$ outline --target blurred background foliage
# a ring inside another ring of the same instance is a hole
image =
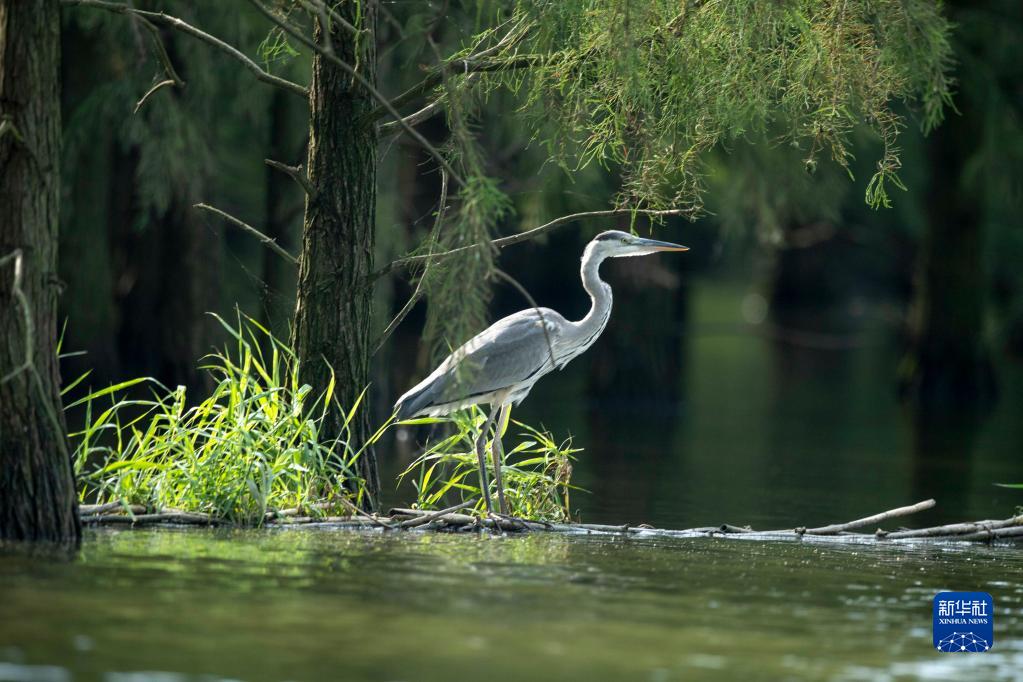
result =
[[[700,185],[705,214],[697,223],[671,218],[657,233],[694,249],[682,258],[630,259],[605,264],[604,273],[616,290],[616,310],[604,338],[565,373],[547,378],[524,408],[532,422],[580,435],[582,487],[598,488],[600,480],[629,480],[619,500],[658,499],[656,473],[663,465],[682,470],[729,438],[741,443],[745,413],[737,407],[733,426],[685,441],[682,454],[648,452],[643,439],[692,422],[701,377],[747,369],[715,387],[725,406],[753,402],[764,374],[775,376],[773,404],[795,419],[807,418],[804,389],[818,402],[839,401],[862,380],[871,386],[855,400],[885,405],[890,432],[905,428],[909,444],[874,443],[902,454],[899,461],[969,457],[990,413],[1023,414],[1020,392],[1013,387],[1023,349],[1023,236],[1018,220],[1023,162],[1023,81],[1016,47],[1023,33],[1023,8],[1011,0],[945,3],[944,14],[954,25],[948,57],[954,63],[953,106],[932,133],[937,103],[926,101],[895,110],[906,122],[896,145],[885,133],[899,123],[886,119],[873,129],[840,126],[822,143],[793,137],[796,116],[696,134],[705,161],[685,168],[676,157],[652,158],[641,175],[620,173],[622,156],[646,144],[617,129],[587,138],[551,136],[550,120],[572,129],[579,82],[606,89],[608,102],[657,103],[657,69],[683,69],[695,88],[706,53],[726,61],[735,45],[712,31],[703,51],[660,64],[605,61],[606,71],[586,73],[555,83],[492,78],[479,95],[452,89],[450,97],[467,97],[468,120],[434,117],[418,127],[431,142],[442,146],[460,127],[472,138],[459,162],[494,180],[511,205],[485,208],[503,235],[538,225],[553,216],[605,207],[617,197],[659,206],[666,198],[657,182]],[[297,165],[305,160],[308,115],[301,100],[258,83],[226,56],[171,30],[160,34],[186,87],[162,89],[134,114],[135,102],[164,75],[146,32],[124,17],[97,11],[63,12],[64,184],[61,238],[62,317],[68,319],[65,347],[86,353],[63,361],[65,377],[90,369],[94,388],[135,376],[153,376],[170,387],[209,388],[195,361],[224,339],[206,311],[231,316],[234,305],[286,338],[295,297],[295,269],[253,240],[192,208],[200,200],[225,208],[296,252],[304,198],[291,180],[262,164],[266,157]],[[436,27],[414,2],[379,2],[379,83],[392,96],[415,84],[437,59],[422,35],[431,30],[442,54],[452,54],[496,15],[490,3],[456,4]],[[441,181],[424,151],[403,136],[382,140],[376,261],[383,264],[419,245],[433,225]],[[581,247],[599,228],[648,228],[627,218],[561,228],[539,241],[502,251],[499,267],[518,278],[539,302],[578,319],[588,304],[575,278]],[[246,3],[147,1],[222,38],[279,74],[300,82],[309,69],[309,51],[281,44],[264,19]],[[427,317],[420,303],[375,357],[371,400],[377,424],[387,417],[394,398],[428,371],[431,349],[420,343]],[[554,22],[541,34],[566,54],[615,49],[614,30],[596,37],[572,34],[569,24]],[[378,334],[413,292],[412,285],[397,272],[376,287],[374,316]],[[526,305],[510,286],[476,294],[464,269],[445,274],[488,307],[490,320]],[[870,183],[898,146],[902,191],[888,178],[889,209],[868,206]],[[381,465],[396,472],[412,461],[416,434],[401,434]],[[1013,427],[997,439],[998,471],[1019,459],[1023,436]],[[674,103],[680,107],[741,107],[733,93],[690,90],[698,100]],[[942,465],[910,480],[926,494],[928,480],[952,489],[958,471]],[[832,426],[837,434],[872,428],[862,417]],[[892,77],[934,84],[937,75],[912,69]],[[883,89],[862,95],[868,109],[892,94]],[[909,36],[900,46],[927,51],[926,36]],[[532,116],[502,115],[521,106],[524,87]],[[599,150],[603,163],[579,164]],[[810,438],[805,450],[830,447]],[[814,143],[830,150],[808,157]],[[758,448],[747,448],[754,470]]]

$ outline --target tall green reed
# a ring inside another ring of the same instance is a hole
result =
[[[553,522],[571,520],[570,491],[577,488],[571,485],[573,455],[581,450],[573,447],[571,438],[558,442],[546,431],[512,420],[521,431],[522,440],[506,451],[502,468],[505,495],[511,516]],[[425,510],[440,509],[462,501],[477,500],[473,508],[477,513],[484,510],[478,471],[478,460],[474,447],[475,438],[487,418],[480,409],[473,407],[446,419],[428,418],[408,420],[400,424],[411,425],[449,423],[453,429],[452,433],[427,446],[424,452],[401,473],[398,480],[410,479],[417,493],[417,506]],[[496,483],[491,471],[489,478],[491,500],[496,501]],[[487,466],[492,466],[487,443]]]
[[[363,400],[345,410],[336,403],[333,377],[323,393],[315,396],[310,386],[299,383],[297,359],[292,351],[255,320],[240,317],[234,326],[215,316],[233,340],[226,349],[203,358],[201,368],[213,378],[214,388],[209,396],[191,405],[185,387],[170,389],[153,378],[138,378],[98,390],[70,403],[67,408],[85,407],[85,427],[71,435],[74,465],[82,499],[202,512],[236,522],[259,524],[269,511],[300,507],[311,513],[334,513],[362,503],[366,491],[355,465],[360,456],[380,438],[387,424],[365,444],[351,443],[348,426]],[[320,428],[330,410],[340,410],[343,427],[338,437],[324,438]],[[64,390],[70,391],[81,382],[76,380]]]

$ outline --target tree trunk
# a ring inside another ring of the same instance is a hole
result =
[[[375,125],[359,122],[374,106],[369,94],[333,63],[315,55],[310,93],[310,136],[307,167],[316,195],[307,199],[299,277],[294,340],[303,383],[311,385],[316,396],[327,388],[332,370],[336,379],[335,398],[345,410],[353,406],[369,381],[371,289],[368,277],[372,269],[375,223],[377,140]],[[360,36],[360,52],[357,56],[355,40],[338,26],[330,39],[339,58],[358,67],[367,81],[375,82],[375,11],[372,3],[363,3],[361,22],[355,15],[356,3],[345,3],[336,8],[346,19],[368,31]],[[358,474],[365,479],[369,496],[364,504],[371,507],[379,489],[375,454],[368,450],[358,461]],[[363,407],[356,414],[344,439],[356,446],[365,442],[369,432],[368,410]],[[341,417],[337,410],[331,411],[322,436],[332,438],[341,432]],[[316,26],[316,38],[319,43],[323,26]]]
[[[962,172],[971,153],[971,132],[981,126],[968,98],[963,98],[957,103],[963,114],[952,112],[947,121],[932,134],[928,142],[928,158],[932,172],[928,201],[927,227],[917,259],[916,290],[910,317],[910,349],[904,361],[901,383],[902,396],[915,408],[924,412],[982,411],[994,402],[996,394],[995,380],[988,349],[983,333],[986,278],[983,261],[982,209],[961,182]]]
[[[0,540],[44,541],[75,548],[81,540],[74,481],[59,392],[59,369],[56,355],[57,265],[60,139],[59,67],[60,23],[58,0],[0,0],[0,247],[0,259],[19,250],[23,259],[8,259],[0,270],[0,443]],[[28,357],[31,366],[18,371]]]

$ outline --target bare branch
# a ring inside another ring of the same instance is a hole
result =
[[[891,539],[889,540],[943,536],[963,535],[988,532],[1008,527],[1023,526],[1023,514],[1004,520],[993,520],[959,523],[921,529],[889,532],[878,529],[875,534],[876,538]]]
[[[294,180],[303,190],[309,196],[315,196],[316,193],[310,181],[304,172],[301,165],[295,166],[290,166],[278,161],[270,159],[265,159],[265,164],[274,169],[283,172]]]
[[[690,209],[671,209],[659,210],[623,208],[577,213],[560,217],[540,226],[527,231],[506,237],[495,239],[488,243],[490,247],[500,249],[515,244],[533,239],[561,225],[583,219],[601,217],[610,217],[634,214],[656,217],[679,216],[691,216],[694,212]],[[383,276],[398,268],[429,260],[435,262],[472,249],[480,248],[481,244],[472,244],[436,254],[426,254],[410,256],[394,261],[378,271],[377,276]]]
[[[383,331],[374,348],[373,352],[374,356],[379,351],[390,336],[394,331],[403,321],[422,297],[422,279],[417,284],[413,293],[402,308]]]
[[[523,17],[499,40],[490,47],[475,53],[461,60],[443,60],[437,52],[435,43],[430,39],[440,65],[436,68],[438,76],[438,86],[445,82],[446,65],[453,63],[462,65],[462,70],[465,74],[465,86],[470,85],[480,79],[482,70],[470,70],[469,63],[480,63],[485,58],[500,50],[511,46],[518,42],[524,37],[530,26]],[[446,99],[445,95],[441,95],[436,99],[412,114],[403,118],[406,125],[415,125],[431,117],[443,109]],[[380,125],[381,132],[388,134],[400,132],[402,125],[397,121],[391,121]],[[378,109],[373,112],[372,116],[377,113]]]
[[[428,261],[411,297],[383,331],[374,348],[373,353],[375,355],[393,332],[401,323],[422,296],[422,285],[429,265]],[[437,243],[446,213],[448,192],[448,176],[442,169],[441,174],[441,191],[437,215],[431,233],[431,243],[429,248],[430,252]],[[371,280],[376,278],[371,276]]]
[[[402,528],[411,528],[426,524],[444,517],[455,512],[474,506],[479,500],[471,500],[434,512],[425,514],[414,518],[401,521],[399,525]]]
[[[445,97],[441,96],[431,102],[419,110],[407,116],[402,119],[405,125],[416,125],[432,117],[441,111],[446,101]],[[403,128],[402,124],[397,121],[390,121],[379,125],[380,133],[387,135],[396,134],[402,132]],[[479,74],[471,74],[468,79],[474,79]]]
[[[473,62],[471,58],[452,60],[434,69],[421,81],[390,101],[391,108],[397,109],[429,93],[443,83],[445,69],[455,75],[467,75],[515,70],[528,68],[541,64],[543,60],[539,55],[523,55],[509,59],[486,59]],[[371,120],[377,120],[390,114],[395,120],[400,120],[401,116],[397,116],[384,106],[379,106],[366,116]]]
[[[304,98],[308,96],[308,88],[267,72],[241,51],[220,39],[199,29],[176,17],[160,12],[141,10],[108,0],[61,0],[62,4],[69,6],[81,6],[102,9],[116,13],[141,17],[158,24],[166,25],[196,38],[226,53],[243,64],[259,80],[278,87]]]
[[[175,81],[171,79],[167,79],[157,83],[146,92],[138,101],[133,111],[133,115],[138,113],[138,112],[151,95],[164,87],[175,85]]]
[[[219,209],[204,203],[197,203],[194,207],[211,212],[220,217],[254,237],[283,258],[295,265],[299,265],[299,260],[294,256],[280,246],[276,241],[245,222]]]
[[[184,87],[185,83],[174,69],[174,65],[171,61],[171,55],[167,53],[167,49],[164,45],[164,40],[160,35],[160,29],[153,26],[152,21],[136,13],[135,18],[139,19],[139,24],[145,27],[152,39],[153,48],[157,53],[157,57],[164,66],[164,72],[173,83],[180,88]]]
[[[400,122],[402,117],[386,97],[353,67],[329,52],[286,22],[277,17],[258,0],[249,0],[261,13],[287,33],[347,73],[391,114],[394,118]],[[441,153],[410,125],[404,124],[403,128],[434,157],[437,162],[460,186],[465,187],[465,182],[455,171]]]
[[[890,518],[912,514],[929,509],[937,503],[933,500],[925,500],[916,504],[887,510],[880,513],[839,524],[817,528],[799,529],[795,531],[800,535],[834,535],[866,526],[872,526]]]

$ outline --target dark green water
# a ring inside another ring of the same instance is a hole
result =
[[[1023,678],[1023,555],[1001,548],[833,546],[718,540],[663,541],[546,535],[520,537],[424,534],[389,535],[289,530],[235,533],[154,531],[90,532],[81,560],[73,564],[44,564],[9,557],[0,562],[0,680],[88,680],[177,682],[187,680],[699,680],[707,679],[986,680]],[[996,603],[995,648],[983,654],[944,654],[931,650],[930,605],[936,591],[954,588],[991,591]]]
[[[729,523],[765,528],[824,525],[935,497],[938,507],[909,521],[915,525],[1009,516],[1023,501],[1023,491],[995,487],[996,482],[1023,482],[1023,366],[999,360],[1000,399],[994,410],[978,419],[955,413],[927,423],[913,419],[898,402],[895,388],[901,355],[894,328],[883,309],[873,307],[851,323],[843,310],[839,333],[819,339],[808,333],[805,343],[784,343],[765,325],[744,325],[742,311],[746,289],[732,285],[704,284],[694,291],[691,321],[678,341],[686,358],[679,374],[646,374],[620,386],[630,399],[616,404],[594,404],[589,395],[590,369],[586,355],[542,380],[512,417],[548,427],[558,440],[571,435],[580,452],[572,480],[590,493],[574,495],[573,505],[588,522],[651,524],[662,527],[681,528]],[[678,400],[671,402],[645,398],[657,380],[677,383]],[[666,335],[664,319],[644,320],[652,336]],[[382,458],[384,469],[400,470],[412,453],[400,462],[388,452]],[[407,501],[410,490],[387,500],[396,503]],[[848,344],[827,347],[837,339]]]
[[[308,530],[229,532],[199,531],[89,532],[79,561],[61,564],[0,555],[0,682],[94,680],[113,682],[228,680],[439,680],[959,680],[1023,679],[1023,550],[1011,547],[850,545],[710,540],[653,540],[545,535],[514,537],[360,533]],[[864,327],[851,347],[841,350],[781,345],[740,323],[741,290],[709,289],[697,294],[683,370],[676,403],[635,400],[626,405],[594,405],[586,399],[587,365],[580,360],[542,382],[517,414],[583,446],[574,481],[591,492],[573,495],[586,521],[648,523],[679,528],[730,522],[768,528],[843,521],[934,496],[937,509],[903,521],[911,525],[1008,516],[1023,500],[1023,493],[992,486],[999,481],[1023,481],[1023,370],[1000,366],[1002,396],[996,410],[982,419],[917,424],[899,408],[892,385],[899,359],[887,329]],[[995,648],[983,654],[941,654],[931,649],[931,601],[940,590],[984,590],[995,596]],[[398,449],[383,453],[385,470],[401,469]],[[408,492],[392,494],[390,502],[408,502]]]

